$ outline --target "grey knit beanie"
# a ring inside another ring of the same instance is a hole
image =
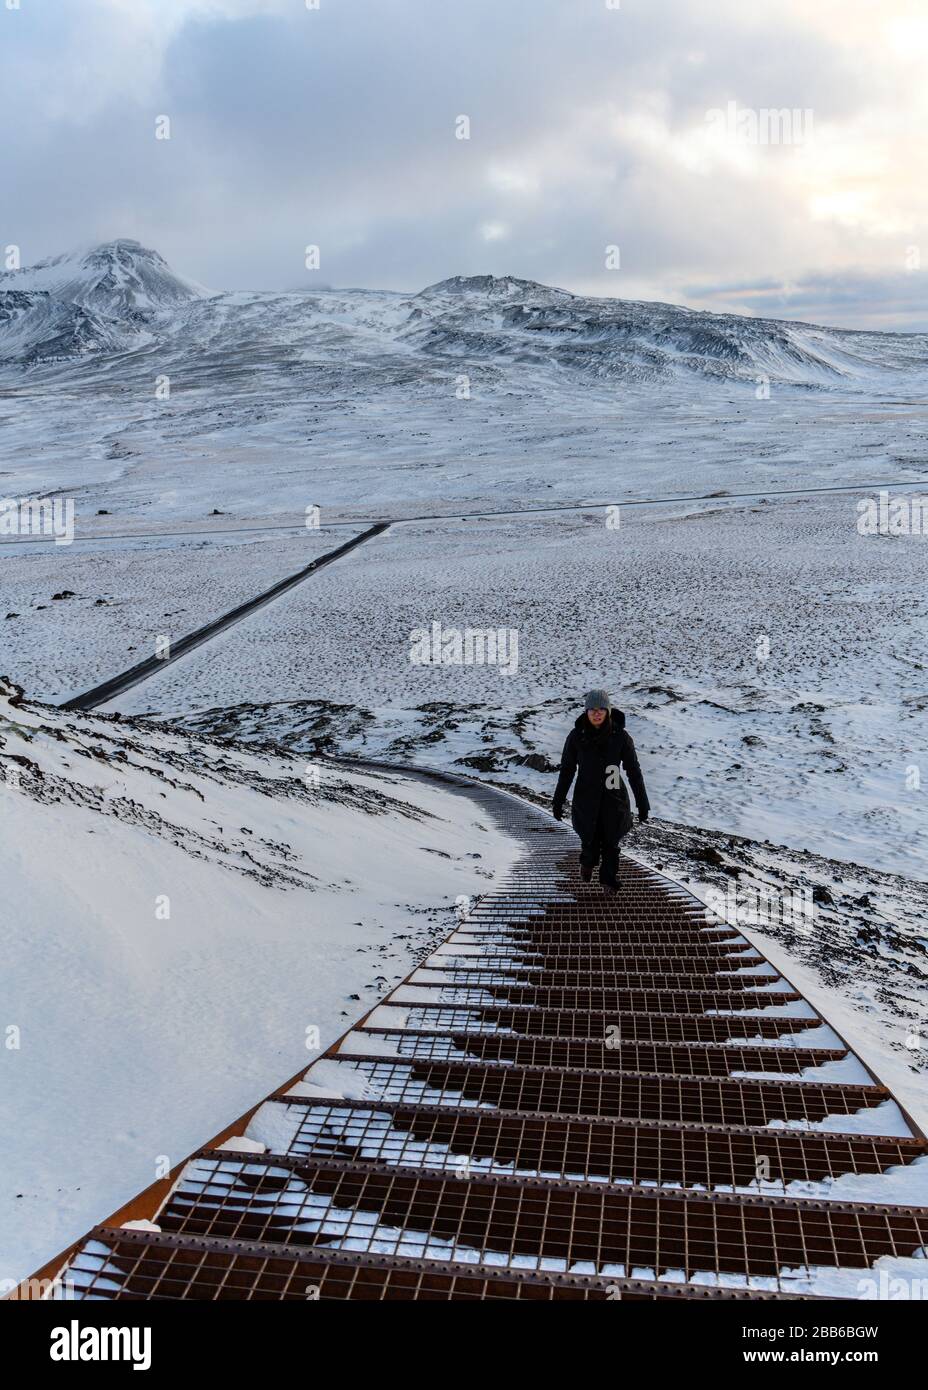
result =
[[[584,708],[586,712],[595,709],[600,709],[611,710],[611,699],[608,693],[602,689],[593,689],[588,692],[585,697]]]

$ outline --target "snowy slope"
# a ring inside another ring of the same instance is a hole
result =
[[[453,277],[421,292],[404,335],[424,351],[480,358],[488,353],[526,365],[553,364],[603,378],[647,382],[691,372],[711,379],[768,379],[817,386],[881,375],[894,368],[924,370],[928,364],[928,339],[923,335],[872,334],[824,328],[812,324],[696,311],[676,305],[584,297],[512,277]]]
[[[60,299],[44,291],[0,291],[0,338],[4,358],[18,360],[25,366],[66,361],[86,355],[120,351],[138,343],[142,335],[137,327],[104,316],[79,304]]]
[[[156,1177],[159,1161],[173,1164],[311,1059],[407,973],[417,952],[450,930],[457,895],[479,894],[519,850],[462,798],[409,779],[348,773],[287,756],[248,755],[204,740],[102,718],[84,718],[21,702],[13,686],[0,682],[0,880],[3,884],[3,1024],[0,1191],[0,1279],[23,1277]]]

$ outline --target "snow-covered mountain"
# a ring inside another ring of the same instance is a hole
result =
[[[0,361],[27,365],[156,345],[174,371],[219,347],[227,358],[257,350],[280,370],[278,386],[285,387],[287,371],[307,358],[336,372],[349,363],[379,368],[381,381],[408,389],[410,368],[425,376],[437,370],[488,369],[515,382],[530,372],[568,373],[582,381],[644,383],[696,376],[720,382],[769,380],[819,387],[927,373],[928,336],[853,332],[793,322],[696,311],[674,305],[582,296],[512,276],[454,276],[410,295],[364,290],[214,294],[175,273],[157,253],[129,240],[116,240],[79,255],[60,256],[0,277]],[[53,305],[30,300],[31,318],[11,295],[48,295]],[[65,327],[50,321],[57,312],[69,320]],[[99,316],[89,326],[76,310]]]
[[[118,239],[87,250],[45,259],[32,266],[0,274],[0,292],[19,291],[39,291],[112,318],[130,318],[134,315],[174,308],[211,294],[206,288],[176,274],[158,252],[144,247],[136,240]]]
[[[0,273],[0,361],[15,362],[26,367],[118,353],[145,346],[153,340],[147,325],[158,315],[210,295],[208,290],[175,274],[160,255],[132,240],[120,239],[86,251],[47,259],[30,267]]]
[[[717,379],[768,377],[775,380],[822,386],[894,367],[928,367],[928,336],[849,332],[802,323],[697,311],[670,304],[587,298],[513,277],[454,277],[427,288],[416,298],[423,310],[403,333],[425,352],[479,356],[488,351],[522,364],[550,362],[600,378],[626,378],[643,381],[690,373]]]

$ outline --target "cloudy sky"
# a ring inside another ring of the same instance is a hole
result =
[[[928,6],[918,0],[308,0],[0,0],[0,247],[19,246],[23,262],[123,235],[157,248],[179,270],[215,288],[299,288],[321,283],[413,290],[452,274],[510,273],[584,292],[864,327],[928,330],[928,185],[924,144],[928,122]],[[320,247],[319,271],[304,266],[308,245]],[[171,138],[157,140],[158,118],[167,116]]]

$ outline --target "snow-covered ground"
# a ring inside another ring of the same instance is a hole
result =
[[[405,758],[513,779],[549,796],[564,739],[586,688],[604,684],[629,717],[656,812],[675,821],[725,830],[924,879],[928,860],[928,816],[908,770],[923,757],[927,690],[917,635],[928,630],[922,575],[925,537],[861,537],[851,499],[841,495],[776,503],[630,509],[617,532],[606,528],[603,513],[398,526],[116,702],[121,710],[164,712],[203,730]],[[417,665],[409,635],[436,622],[446,629],[499,628],[518,633],[517,665]],[[541,759],[541,771],[525,766],[525,758]]]
[[[527,772],[518,761],[534,754],[554,766],[577,699],[591,685],[605,684],[626,710],[643,755],[655,805],[670,818],[773,840],[870,866],[925,877],[928,823],[911,769],[923,758],[926,699],[922,639],[928,627],[922,572],[924,537],[860,536],[852,497],[837,496],[625,510],[618,532],[606,528],[604,512],[463,522],[403,524],[378,538],[119,700],[118,708],[188,718],[194,711],[248,704],[233,716],[197,716],[199,726],[285,740],[323,736],[346,751],[372,750],[507,776],[550,791],[551,774]],[[10,674],[40,698],[63,699],[150,654],[159,635],[176,639],[355,534],[350,527],[292,533],[120,543],[19,547],[4,564],[0,659]],[[445,628],[500,628],[518,633],[517,665],[425,666],[410,661],[410,633],[438,622]]]
[[[478,895],[521,851],[466,799],[414,780],[338,770],[297,757],[251,755],[173,733],[95,717],[65,715],[0,694],[0,880],[2,884],[3,1163],[0,1167],[0,1280],[24,1277],[308,1062],[404,976],[423,947],[451,930],[457,895]]]

